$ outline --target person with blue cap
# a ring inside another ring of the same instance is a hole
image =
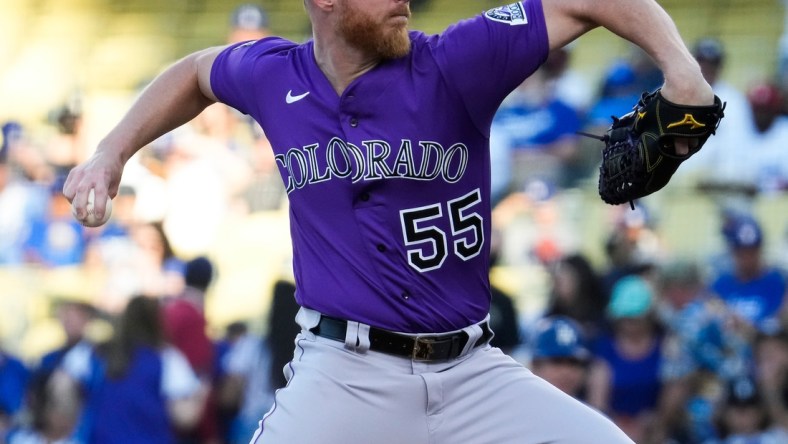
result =
[[[26,261],[25,243],[29,236],[33,221],[44,218],[49,205],[50,195],[46,187],[29,180],[22,172],[22,168],[17,160],[19,150],[24,138],[24,129],[21,124],[15,121],[6,121],[0,127],[0,194],[0,266],[7,265],[20,265]]]
[[[732,262],[732,267],[721,271],[712,282],[710,286],[711,292],[719,297],[732,311],[741,327],[745,329],[753,328],[759,331],[768,331],[777,328],[785,315],[785,304],[788,285],[784,271],[767,263],[763,254],[764,235],[760,224],[751,214],[727,213],[723,222],[722,235],[726,242]]]
[[[770,444],[775,444],[788,442],[788,431],[771,417],[764,403],[764,395],[759,388],[755,378],[745,376],[734,380],[729,383],[715,412],[718,437],[706,444],[737,444],[741,443]]]
[[[715,436],[713,412],[717,397],[723,384],[747,372],[752,358],[748,339],[729,328],[729,310],[717,299],[708,294],[706,276],[697,259],[677,258],[659,264],[656,275],[657,304],[656,311],[664,332],[662,364],[660,370],[662,385],[659,419],[661,423],[660,427],[666,438],[678,442],[703,443]]]
[[[245,3],[236,7],[230,14],[230,28],[228,38],[228,43],[244,42],[250,40],[257,40],[266,37],[270,34],[268,13],[260,6],[253,3]]]
[[[578,399],[582,399],[586,381],[588,365],[591,358],[591,353],[585,344],[581,330],[576,322],[567,316],[553,316],[541,319],[537,324],[533,339],[531,367],[532,372],[567,394]]]

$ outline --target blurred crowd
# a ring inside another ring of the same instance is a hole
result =
[[[704,74],[726,105],[722,126],[700,153],[684,163],[674,180],[715,198],[720,224],[707,228],[722,240],[725,250],[678,258],[662,248],[657,227],[659,209],[641,204],[618,211],[604,243],[605,264],[596,263],[583,251],[573,247],[554,203],[575,190],[595,186],[600,142],[577,133],[603,134],[612,117],[627,114],[642,92],[657,89],[663,79],[648,58],[637,51],[610,64],[598,86],[571,68],[572,46],[553,52],[543,66],[504,101],[493,123],[491,142],[494,218],[493,269],[526,263],[546,276],[539,310],[520,311],[517,296],[498,284],[492,287],[491,321],[496,345],[554,385],[605,413],[639,443],[788,443],[788,286],[785,271],[788,259],[765,255],[766,246],[787,240],[769,239],[752,208],[756,198],[788,194],[788,81],[788,68],[742,91],[724,82],[725,48],[717,38],[702,38],[691,46]],[[209,324],[205,300],[217,278],[217,260],[211,256],[220,229],[228,221],[286,207],[286,196],[267,138],[253,121],[222,105],[213,105],[193,121],[142,150],[127,165],[109,224],[87,229],[75,221],[61,189],[68,171],[89,155],[79,97],[52,113],[53,134],[42,141],[14,120],[3,123],[0,153],[0,266],[9,271],[24,267],[53,270],[77,267],[89,276],[102,275],[101,285],[82,298],[53,294],[52,303],[65,340],[61,346],[30,361],[0,349],[0,439],[12,444],[45,443],[246,443],[273,401],[275,390],[285,385],[282,369],[293,355],[295,288],[289,278],[278,279],[271,289],[269,310],[223,325],[220,335]],[[233,12],[228,42],[260,38],[268,33],[266,12],[257,6],[243,5]],[[517,222],[525,213],[531,220],[527,232]],[[777,215],[782,230],[788,230],[788,216]]]
[[[748,215],[732,212],[725,215],[720,235],[726,240],[727,251],[707,263],[687,258],[637,258],[630,246],[610,244],[610,267],[599,274],[582,255],[565,256],[550,264],[551,288],[547,306],[523,332],[526,340],[522,350],[533,371],[568,393],[605,413],[637,443],[788,443],[788,310],[785,303],[788,289],[785,272],[764,258],[762,249],[764,240],[759,222]]]

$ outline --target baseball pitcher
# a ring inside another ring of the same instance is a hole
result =
[[[82,219],[89,191],[94,188],[97,209],[116,194],[125,162],[142,146],[195,117],[206,106],[219,100],[255,118],[269,138],[288,194],[300,327],[293,360],[284,368],[289,384],[277,393],[275,403],[251,439],[257,444],[326,443],[430,444],[533,443],[623,443],[632,442],[605,417],[559,391],[489,344],[492,334],[487,321],[489,305],[490,163],[488,148],[491,120],[502,100],[540,66],[551,49],[561,47],[599,25],[642,47],[662,69],[666,80],[659,93],[647,98],[634,116],[625,118],[605,140],[615,149],[602,168],[614,178],[633,169],[642,180],[602,186],[606,200],[619,204],[660,189],[681,161],[696,151],[718,122],[721,108],[669,16],[652,0],[526,0],[495,8],[453,25],[437,36],[409,30],[410,8],[407,0],[304,0],[314,36],[303,44],[276,37],[207,49],[185,57],[155,79],[85,163],[73,169],[63,190]],[[631,151],[644,154],[624,164],[620,156]],[[672,109],[663,127],[656,124],[664,108]]]

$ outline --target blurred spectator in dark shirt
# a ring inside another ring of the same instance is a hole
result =
[[[205,299],[207,291],[214,279],[215,272],[213,264],[208,258],[201,256],[186,262],[184,269],[184,282],[185,286],[181,293],[170,299],[165,299],[163,307],[163,319],[167,340],[184,354],[197,374],[201,376],[207,376],[212,373],[213,365],[213,345],[207,334],[207,320],[205,316]]]
[[[490,317],[490,326],[495,335],[490,344],[501,349],[504,353],[511,354],[520,344],[520,329],[518,311],[513,299],[510,295],[493,282],[490,285],[491,294]],[[502,233],[498,230],[494,229],[491,234],[490,247],[490,266],[491,270],[499,264],[501,252]]]
[[[495,285],[491,285],[490,327],[495,333],[495,337],[489,342],[492,346],[500,348],[505,353],[510,354],[520,343],[517,309],[511,296]]]
[[[295,298],[296,287],[294,283],[285,279],[275,281],[273,288],[271,306],[269,310],[269,315],[267,331],[267,336],[272,355],[272,361],[269,373],[271,377],[271,387],[278,389],[284,387],[287,383],[282,369],[293,359],[294,343],[296,335],[301,331],[295,320],[299,307]]]
[[[275,391],[288,384],[283,370],[293,358],[295,337],[301,329],[294,320],[299,308],[295,298],[295,285],[287,280],[279,280],[274,283],[268,316],[263,335],[248,334],[238,339],[228,353],[225,362],[226,377],[222,384],[221,394],[220,398],[224,407],[237,409],[238,413],[231,427],[229,443],[234,444],[245,443],[257,427],[260,420],[273,404]]]
[[[759,390],[763,397],[765,405],[775,425],[780,425],[783,429],[788,430],[788,333],[783,329],[768,333],[760,333],[753,344],[754,354],[755,379],[758,385]]]
[[[184,269],[184,288],[180,294],[164,301],[162,317],[167,341],[183,353],[192,368],[205,385],[211,388],[211,394],[207,399],[197,428],[181,438],[182,443],[198,442],[202,443],[217,442],[219,438],[218,413],[214,389],[214,346],[207,332],[207,320],[205,314],[205,302],[206,294],[215,276],[214,264],[206,257],[201,256],[186,262]]]
[[[600,332],[605,322],[605,308],[608,302],[608,295],[603,286],[600,277],[588,259],[581,252],[562,257],[549,268],[550,274],[550,291],[544,316],[567,316],[579,324],[585,337],[589,340],[593,340]]]
[[[745,444],[749,443],[764,444],[779,444],[788,442],[788,432],[783,428],[775,424],[771,418],[764,404],[763,397],[758,388],[757,384],[750,378],[741,378],[731,382],[728,386],[726,391],[716,412],[717,418],[718,439],[710,441],[706,444]]]

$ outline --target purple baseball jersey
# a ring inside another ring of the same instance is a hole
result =
[[[528,0],[497,8],[454,25],[438,36],[411,31],[412,50],[408,56],[383,62],[353,81],[340,96],[316,64],[312,40],[301,44],[275,37],[235,45],[222,52],[213,64],[211,86],[219,100],[257,119],[270,140],[289,198],[297,298],[299,304],[331,316],[402,332],[440,332],[460,329],[487,316],[490,300],[489,278],[490,186],[489,137],[491,120],[501,101],[545,60],[548,52],[547,34],[540,0]]]

